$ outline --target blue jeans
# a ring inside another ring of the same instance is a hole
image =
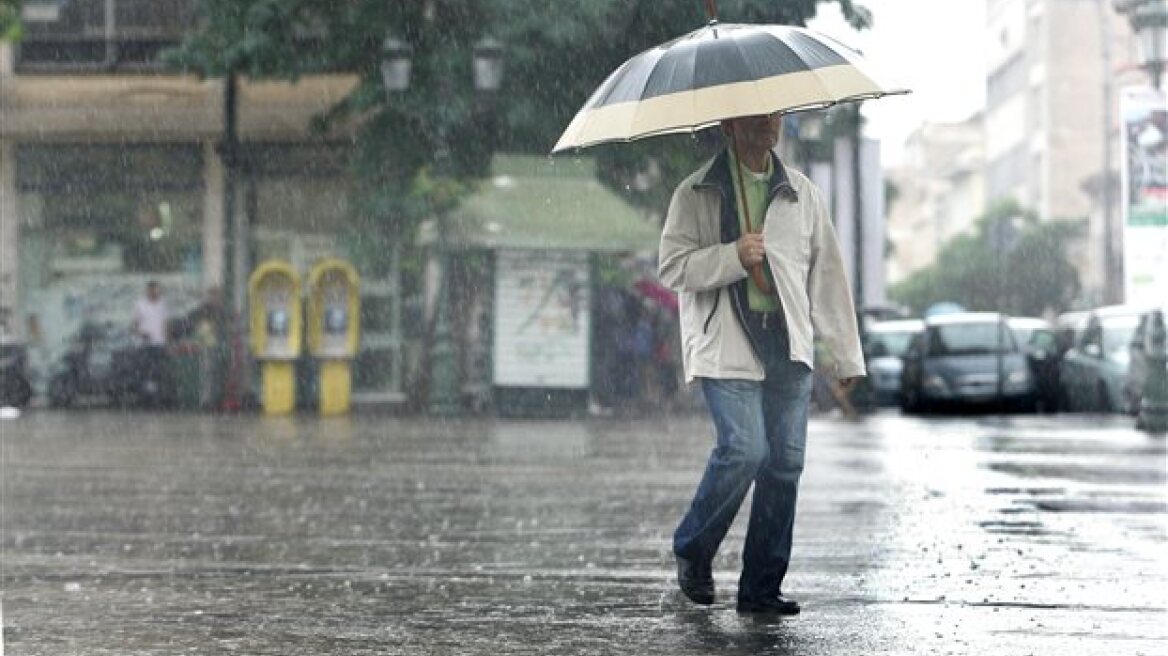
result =
[[[701,384],[716,427],[717,440],[690,508],[675,533],[673,547],[677,556],[699,563],[710,563],[731,525],[752,483],[755,490],[743,553],[743,567],[739,584],[739,599],[762,599],[780,594],[790,557],[799,478],[803,470],[810,397],[813,383],[812,370],[800,362],[784,361],[769,363],[765,381],[702,378]]]

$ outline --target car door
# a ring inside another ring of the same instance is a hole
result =
[[[1099,367],[1102,366],[1103,350],[1103,341],[1102,326],[1097,317],[1091,317],[1075,346],[1068,351],[1064,357],[1061,375],[1061,384],[1069,409],[1078,410],[1090,408],[1094,398]]]
[[[1147,353],[1145,349],[1146,334],[1150,323],[1151,312],[1142,315],[1129,345],[1129,369],[1125,380],[1123,393],[1126,411],[1133,414],[1138,413],[1143,384],[1148,372],[1148,366]]]

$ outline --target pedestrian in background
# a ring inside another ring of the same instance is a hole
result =
[[[151,280],[146,283],[145,295],[138,298],[132,310],[131,331],[143,341],[141,362],[146,371],[141,372],[143,379],[157,381],[172,381],[169,358],[166,350],[170,317],[167,303],[163,297],[160,284],[155,280]]]
[[[717,441],[689,509],[673,536],[680,590],[696,604],[712,604],[716,598],[711,564],[752,483],[754,493],[737,596],[738,612],[793,615],[801,608],[781,590],[791,556],[798,483],[803,469],[809,404],[813,385],[813,339],[818,337],[835,356],[835,376],[847,388],[866,373],[855,316],[839,246],[820,191],[804,175],[786,168],[773,151],[780,135],[781,115],[775,114],[723,120],[722,129],[734,143],[681,183],[672,197],[660,244],[659,278],[678,294],[686,382],[699,380],[715,427]]]

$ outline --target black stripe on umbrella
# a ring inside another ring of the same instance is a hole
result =
[[[859,54],[833,39],[792,25],[712,24],[629,59],[602,83],[564,132],[552,152],[610,141],[625,141],[658,134],[699,129],[730,117],[821,108],[840,103],[909,92],[904,88],[887,85],[871,74]]]
[[[596,94],[587,106],[594,107],[640,100],[690,90],[759,79],[824,67],[850,64],[849,59],[822,42],[803,34],[796,28],[731,24],[706,27],[636,56]]]

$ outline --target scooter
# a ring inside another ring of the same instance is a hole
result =
[[[27,361],[27,348],[25,344],[10,339],[1,339],[0,344],[0,407],[11,407],[22,408],[28,405],[32,396],[32,389],[26,373]]]
[[[165,354],[158,349],[145,346],[129,330],[109,324],[86,323],[70,338],[69,345],[48,384],[48,397],[51,407],[67,408],[83,400],[103,400],[117,406],[134,407],[168,407],[174,404],[176,389]]]

